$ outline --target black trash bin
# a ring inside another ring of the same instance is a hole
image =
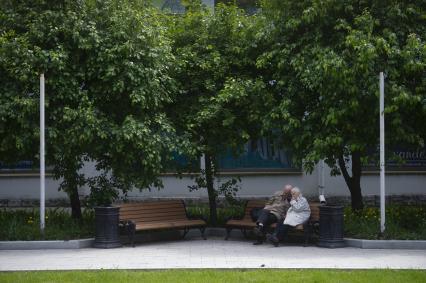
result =
[[[95,207],[95,241],[93,247],[98,248],[114,248],[122,246],[119,237],[119,207],[114,207],[111,206],[107,207]]]
[[[343,206],[325,205],[320,207],[320,232],[318,244],[319,247],[335,248],[344,247],[345,243],[343,237],[344,229]]]

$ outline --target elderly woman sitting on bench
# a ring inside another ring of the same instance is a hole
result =
[[[309,220],[310,214],[310,207],[307,200],[302,195],[299,188],[293,187],[291,191],[292,198],[290,202],[290,207],[287,212],[287,214],[284,221],[279,223],[276,228],[274,234],[268,236],[268,240],[272,242],[274,246],[278,246],[280,241],[286,239],[287,235],[289,229],[305,222]]]

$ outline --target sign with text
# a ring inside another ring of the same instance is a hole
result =
[[[422,148],[417,148],[413,149],[401,147],[397,147],[391,151],[386,152],[386,167],[392,170],[413,170],[417,169],[426,171],[426,147]],[[373,160],[364,168],[367,169],[376,169],[379,167],[378,154],[379,153],[375,153],[371,159]]]

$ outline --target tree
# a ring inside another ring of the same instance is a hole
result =
[[[171,152],[177,150],[175,144],[175,131],[165,114],[164,106],[171,102],[171,95],[175,90],[174,80],[170,77],[169,70],[175,61],[171,51],[170,41],[166,36],[166,27],[162,16],[153,8],[139,1],[103,1],[90,8],[87,19],[98,19],[94,25],[96,32],[89,50],[84,81],[85,87],[95,107],[96,119],[100,122],[94,129],[94,142],[91,146],[91,157],[98,162],[98,169],[111,171],[114,176],[114,182],[120,181],[127,184],[127,187],[134,186],[138,188],[161,187],[161,182],[158,177],[164,169],[164,162],[171,158]]]
[[[125,190],[135,186],[141,189],[151,186],[162,186],[157,176],[162,170],[162,159],[169,158],[174,147],[173,142],[174,130],[164,114],[163,104],[170,102],[170,94],[173,90],[173,81],[168,74],[168,69],[173,62],[169,41],[165,36],[165,28],[162,24],[161,17],[156,11],[140,1],[57,1],[41,1],[5,1],[1,3],[0,26],[1,41],[0,54],[1,115],[0,136],[9,138],[2,140],[1,151],[4,158],[16,161],[23,157],[36,159],[38,127],[38,101],[32,98],[38,96],[38,77],[40,72],[44,72],[47,78],[46,85],[47,162],[53,166],[56,178],[63,178],[60,188],[66,191],[71,199],[72,215],[77,218],[81,217],[80,202],[77,189],[87,182],[87,178],[78,172],[86,160],[95,160],[99,171],[113,175],[113,182]],[[103,178],[91,179],[90,184],[99,192],[96,180],[105,181],[108,177],[102,174]],[[15,128],[9,133],[11,124]],[[108,189],[106,194],[113,195]]]
[[[286,1],[264,1],[263,10],[265,19],[264,36],[260,40],[268,40],[270,48],[258,59],[258,66],[269,71],[269,88],[272,99],[271,109],[265,117],[265,129],[280,130],[284,142],[293,148],[296,157],[308,171],[312,171],[315,164],[322,158],[331,167],[333,174],[342,174],[350,191],[353,209],[361,209],[363,205],[360,180],[363,166],[369,158],[369,152],[377,147],[379,134],[378,75],[380,71],[386,72],[386,103],[387,135],[389,146],[396,144],[424,145],[425,129],[419,125],[426,119],[425,104],[425,41],[426,29],[424,1]]]
[[[46,73],[47,81],[47,136],[47,163],[55,163],[54,170],[56,178],[64,177],[61,187],[65,190],[70,197],[73,217],[80,218],[81,212],[77,189],[81,179],[77,172],[81,165],[81,155],[85,152],[79,149],[80,145],[74,140],[80,138],[81,126],[87,124],[83,121],[75,123],[81,111],[85,112],[84,93],[79,89],[78,78],[79,74],[77,68],[67,62],[71,54],[69,47],[72,43],[72,26],[80,24],[77,16],[81,6],[65,2],[56,2],[52,5],[44,1],[33,3],[28,2],[4,1],[1,6],[2,43],[0,52],[2,76],[2,93],[1,100],[6,101],[20,101],[14,108],[12,104],[2,103],[4,110],[1,117],[12,117],[8,120],[3,120],[3,125],[14,125],[14,128],[1,133],[14,137],[17,141],[22,140],[25,146],[18,146],[13,150],[14,144],[13,140],[7,139],[3,140],[5,146],[2,157],[8,156],[14,161],[28,159],[36,161],[38,157],[38,95],[38,78],[41,72]],[[21,106],[18,113],[16,107]]]
[[[174,123],[178,133],[186,143],[186,154],[198,159],[202,153],[205,157],[205,177],[197,178],[199,186],[207,188],[209,199],[211,225],[217,225],[216,201],[221,188],[214,188],[214,178],[219,169],[216,160],[218,156],[231,148],[236,150],[249,139],[252,132],[256,132],[256,115],[249,106],[248,93],[257,91],[263,84],[256,84],[251,73],[254,68],[254,61],[248,52],[253,34],[251,32],[254,28],[252,18],[234,6],[218,5],[213,12],[204,8],[200,1],[187,1],[185,14],[176,18],[172,21],[171,34],[173,41],[173,51],[176,57],[177,64],[173,70],[180,92],[175,96],[174,101],[170,106],[169,116]]]

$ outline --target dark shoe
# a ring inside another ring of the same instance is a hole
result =
[[[268,233],[267,237],[268,241],[269,241],[276,247],[280,246],[279,245],[279,239],[274,235],[269,235]]]
[[[254,241],[253,245],[262,245],[263,243],[263,241],[259,241],[259,240],[255,242]]]
[[[255,227],[253,231],[254,231],[254,234],[258,237],[264,237],[263,228],[262,226],[258,226],[256,227]]]

